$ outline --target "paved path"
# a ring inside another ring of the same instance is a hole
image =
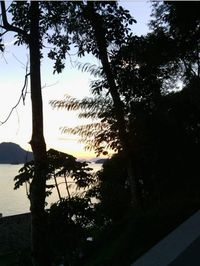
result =
[[[200,266],[200,237],[197,239],[184,251],[171,263],[170,262],[169,266]]]
[[[166,265],[175,266],[200,266],[200,210],[192,216],[178,227],[141,257],[134,263],[130,266],[168,266]]]

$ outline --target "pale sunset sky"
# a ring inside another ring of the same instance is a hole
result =
[[[80,120],[74,112],[52,110],[49,101],[55,99],[62,99],[65,93],[80,99],[90,95],[89,82],[94,78],[87,73],[83,73],[74,67],[72,63],[76,61],[86,63],[88,62],[93,64],[100,65],[98,61],[90,55],[88,55],[81,59],[76,56],[72,56],[66,60],[66,67],[62,74],[53,74],[53,62],[49,59],[43,58],[41,68],[42,85],[44,118],[44,135],[48,149],[53,148],[73,155],[79,158],[90,158],[95,157],[94,153],[84,151],[84,144],[78,143],[78,137],[64,134],[61,133],[60,128],[64,126],[71,127],[84,123]],[[28,51],[23,47],[13,46],[14,38],[12,34],[8,34],[3,38],[6,45],[5,53],[0,55],[0,117],[0,122],[4,121],[12,108],[17,102],[20,96],[24,81],[25,70],[28,59]],[[22,101],[6,123],[0,126],[0,142],[13,142],[19,144],[21,147],[30,151],[31,149],[28,143],[31,138],[31,132],[32,128],[31,123],[31,112],[30,93],[28,93],[25,102],[24,106]],[[132,25],[133,34],[141,35],[147,33],[148,29],[147,24],[150,18],[150,3],[145,1],[132,1],[120,1],[121,5],[130,11],[133,17],[137,20],[137,24]]]

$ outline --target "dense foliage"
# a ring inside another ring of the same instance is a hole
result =
[[[54,203],[45,213],[48,218],[49,246],[53,262],[58,264],[62,261],[67,265],[87,265],[87,259],[92,256],[92,251],[97,251],[106,235],[123,225],[131,214],[135,219],[133,223],[136,227],[146,214],[155,208],[164,206],[178,198],[180,204],[200,197],[198,189],[200,182],[199,178],[200,134],[200,91],[200,26],[199,3],[157,2],[153,4],[152,19],[150,24],[152,31],[145,36],[138,37],[130,34],[129,26],[136,21],[128,13],[115,2],[82,2],[64,1],[62,2],[40,2],[40,48],[42,57],[42,47],[46,41],[51,47],[48,56],[55,61],[54,71],[61,72],[65,65],[65,60],[71,45],[75,46],[80,57],[90,52],[100,59],[102,66],[98,68],[91,64],[77,65],[84,71],[90,72],[95,78],[91,85],[92,96],[81,100],[67,96],[63,101],[52,100],[51,104],[54,108],[80,111],[79,117],[91,119],[89,124],[68,129],[63,128],[64,133],[78,134],[86,144],[87,148],[94,149],[97,155],[104,154],[111,150],[116,153],[102,165],[102,169],[93,176],[86,162],[78,162],[73,156],[52,150],[47,151],[46,166],[43,170],[46,177],[46,197],[50,194],[53,188],[57,190],[59,201]],[[10,11],[13,17],[13,27],[19,27],[25,32],[30,32],[29,9],[29,2],[16,2],[11,5]],[[16,178],[15,188],[33,180],[36,170],[33,160],[25,164]],[[27,36],[18,32],[17,45],[28,43]],[[66,187],[66,196],[62,196],[59,186],[61,177]],[[72,196],[69,186],[72,180],[79,191]],[[140,204],[132,205],[132,193]],[[94,241],[88,242],[88,237]],[[0,50],[4,50],[1,44]]]
[[[161,206],[173,199],[179,197],[180,201],[187,198],[189,203],[191,197],[200,197],[196,186],[199,186],[199,177],[198,161],[199,155],[199,136],[200,114],[198,104],[200,99],[199,90],[200,83],[199,76],[199,15],[196,11],[198,4],[191,5],[187,2],[182,5],[177,2],[154,3],[151,25],[153,31],[145,36],[128,36],[121,45],[110,52],[110,62],[123,105],[127,125],[127,129],[132,152],[133,163],[138,182],[139,196],[143,210],[148,210],[157,206]],[[51,101],[52,105],[57,108],[65,108],[69,110],[80,110],[80,117],[90,118],[99,118],[98,127],[92,124],[68,130],[66,131],[75,134],[79,134],[88,145],[99,153],[104,152],[106,147],[112,148],[117,154],[104,163],[102,170],[97,173],[98,184],[90,191],[91,195],[95,194],[99,201],[96,206],[98,220],[95,222],[108,227],[113,226],[123,220],[130,211],[130,185],[127,179],[126,159],[121,151],[120,141],[116,133],[117,121],[112,114],[113,108],[111,103],[107,104],[108,96],[105,92],[108,86],[102,71],[94,70],[94,66],[85,70],[98,75],[99,79],[92,82],[91,86],[94,97],[81,100],[67,98],[63,101]],[[193,10],[192,16],[188,15],[188,10]],[[105,105],[100,104],[104,99]]]
[[[85,243],[86,245],[89,232],[89,228],[91,228],[94,223],[94,207],[91,201],[91,198],[87,196],[88,189],[93,185],[95,179],[87,163],[77,161],[76,158],[71,155],[67,154],[51,149],[47,153],[47,168],[45,169],[47,181],[46,188],[46,194],[47,198],[51,194],[53,189],[56,189],[58,196],[58,201],[51,204],[50,208],[46,208],[46,212],[48,224],[49,246],[52,256],[51,260],[59,264],[63,259],[65,263],[71,263],[77,260]],[[19,174],[15,178],[15,189],[17,189],[26,183],[28,199],[30,196],[30,192],[28,188],[35,173],[35,168],[34,161],[29,161],[19,170]]]

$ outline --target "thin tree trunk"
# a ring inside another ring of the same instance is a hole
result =
[[[71,197],[68,185],[66,174],[64,174],[64,176],[66,187],[67,192],[69,200]]]
[[[58,195],[60,202],[62,198],[60,192],[59,187],[57,181],[56,175],[54,173],[54,179],[56,188]]]
[[[93,1],[88,1],[87,6],[86,18],[89,20],[94,30],[96,41],[97,46],[99,51],[99,56],[102,63],[103,69],[107,79],[110,90],[109,91],[113,101],[115,112],[119,133],[119,138],[122,146],[125,159],[126,163],[127,169],[128,180],[130,184],[131,194],[131,202],[134,207],[138,207],[139,206],[137,182],[136,173],[135,175],[134,171],[131,148],[128,139],[129,139],[128,134],[126,128],[125,116],[124,112],[123,103],[120,98],[120,97],[108,58],[107,47],[105,35],[105,30],[102,25],[103,25],[100,15],[95,12],[94,5]]]
[[[46,146],[43,134],[43,116],[42,99],[41,88],[40,65],[40,44],[39,21],[39,17],[40,13],[39,8],[39,2],[35,1],[31,1],[30,6],[30,18],[31,22],[30,27],[30,39],[29,43],[30,57],[30,67],[31,89],[32,115],[32,138],[30,142],[33,151],[35,168],[35,172],[30,188],[31,216],[31,228],[32,246],[33,266],[39,266],[50,265],[49,260],[49,255],[47,251],[47,240],[46,225],[45,202],[46,174],[47,155],[46,154]]]

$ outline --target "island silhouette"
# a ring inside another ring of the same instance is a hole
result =
[[[0,144],[0,164],[22,164],[33,159],[33,155],[32,152],[29,152],[20,147],[19,145],[11,142],[3,142],[1,143]]]

